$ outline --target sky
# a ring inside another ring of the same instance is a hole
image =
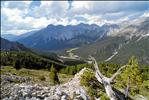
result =
[[[100,26],[106,23],[112,23],[110,24],[118,23],[136,18],[141,17],[149,17],[149,1],[76,1],[70,0],[68,1],[1,1],[1,34],[13,34],[17,35],[22,34],[29,31],[38,30],[43,28],[50,24],[57,25],[61,24],[62,25],[66,26],[67,25],[76,25],[80,23],[92,24],[96,24]]]

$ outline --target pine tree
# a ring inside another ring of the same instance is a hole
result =
[[[60,84],[59,80],[56,69],[54,68],[53,63],[50,70],[50,79],[52,80],[53,84]]]
[[[13,62],[13,67],[17,70],[21,69],[20,62],[21,61],[17,60]]]
[[[139,93],[140,87],[141,89],[142,79],[141,74],[139,68],[138,62],[136,58],[135,57],[131,57],[131,58],[128,63],[126,69],[122,72],[120,76],[121,78],[121,82],[118,84],[120,84],[122,88],[127,88],[129,84],[129,93],[132,95],[136,95],[134,94]]]

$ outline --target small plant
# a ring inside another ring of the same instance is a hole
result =
[[[86,70],[82,76],[81,74],[81,82],[80,80],[81,85],[83,85],[87,87],[89,87],[91,85],[91,81],[92,83],[95,79],[96,81],[95,74],[94,73],[88,70]]]
[[[46,80],[44,76],[40,76],[39,78],[41,81],[45,81]]]
[[[107,95],[106,93],[102,92],[101,92],[100,96],[101,94],[100,99],[103,100],[110,100]]]
[[[96,78],[94,72],[93,74],[92,70],[86,70],[82,76],[81,74],[81,78],[80,83],[81,85],[86,87],[87,88],[87,92],[90,97],[92,98],[90,99],[94,99],[94,97],[99,97],[102,95],[98,95],[98,91],[104,91],[104,90],[101,84],[100,85]]]

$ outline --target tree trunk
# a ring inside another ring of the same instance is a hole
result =
[[[125,93],[125,99],[128,100],[128,95],[130,82],[130,77],[128,77],[128,81],[127,86]]]
[[[121,70],[125,68],[127,66],[125,65],[118,69],[118,71],[114,74],[113,75],[111,78],[105,77],[100,71],[98,67],[98,65],[94,57],[90,56],[90,60],[91,59],[93,64],[95,68],[95,76],[100,83],[104,85],[105,90],[107,94],[110,99],[111,100],[118,100],[118,98],[116,96],[115,92],[114,92],[110,83],[114,80],[117,75],[121,73]]]
[[[114,91],[113,90],[108,78],[104,78],[101,80],[99,76],[99,74],[95,74],[97,75],[95,76],[99,82],[103,84],[105,89],[106,93],[110,99],[111,100],[117,100],[117,98]]]
[[[105,90],[107,94],[110,99],[111,100],[117,100],[117,98],[114,91],[113,90],[110,84],[104,84]]]

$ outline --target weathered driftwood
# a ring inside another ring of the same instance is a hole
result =
[[[95,76],[100,83],[103,84],[104,87],[107,94],[110,99],[111,100],[118,100],[118,97],[117,99],[116,94],[113,90],[111,84],[112,82],[118,74],[120,74],[122,69],[123,69],[127,66],[125,65],[118,69],[118,71],[114,74],[113,75],[111,78],[109,78],[103,75],[100,71],[98,67],[98,65],[94,57],[90,56],[90,60],[91,60],[95,68]]]

